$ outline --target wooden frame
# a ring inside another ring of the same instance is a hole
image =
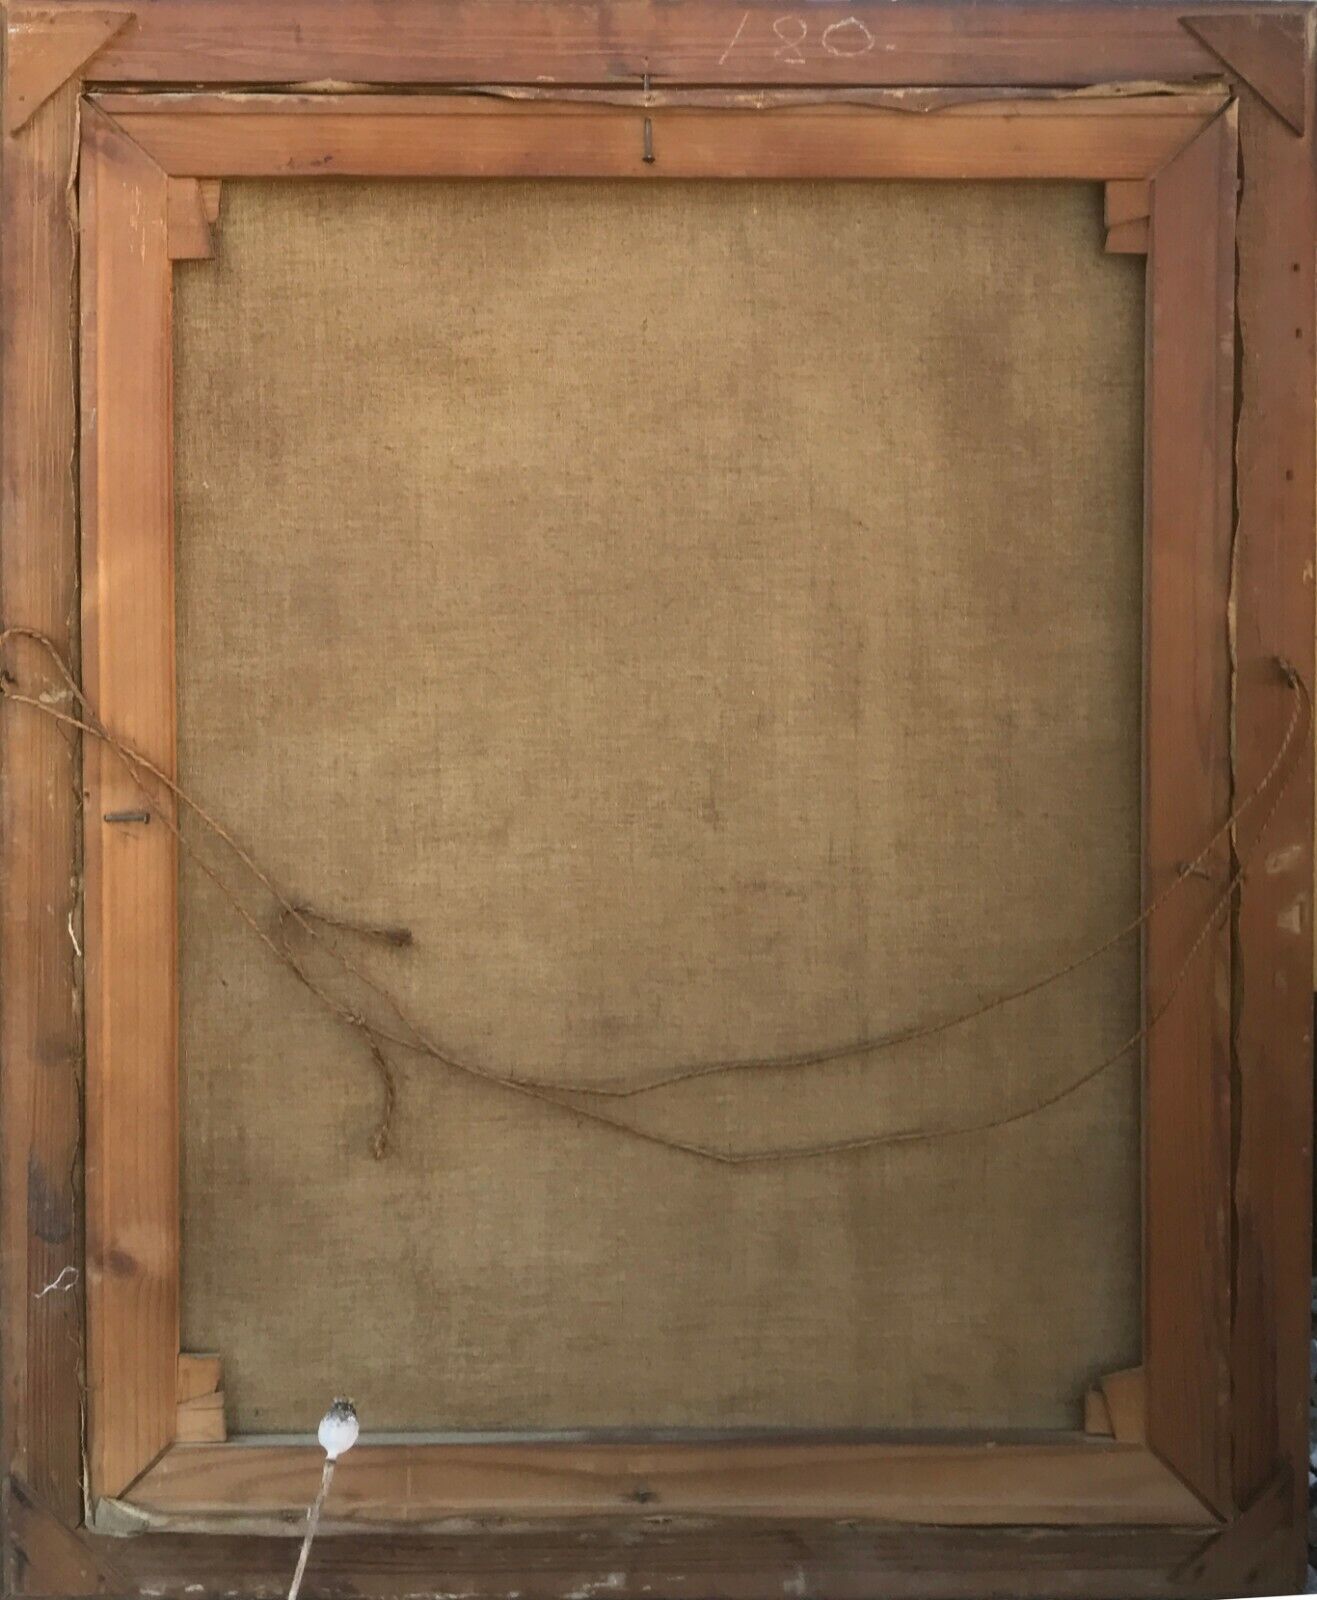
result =
[[[1108,183],[1109,249],[1149,248],[1145,878],[1154,897],[1268,770],[1295,706],[1280,657],[1308,684],[1313,659],[1313,202],[1311,12],[1267,7],[1186,15],[1174,7],[998,7],[965,33],[959,8],[815,7],[800,15],[699,0],[682,7],[399,0],[390,8],[226,0],[221,26],[204,0],[154,0],[141,7],[11,9],[5,155],[3,621],[40,630],[81,661],[85,688],[105,721],[168,770],[173,764],[171,261],[209,252],[217,180],[241,175],[517,175],[1072,178]],[[1232,911],[1149,1038],[1146,1052],[1144,1369],[1093,1401],[1096,1434],[1003,1438],[380,1445],[353,1453],[335,1488],[336,1568],[364,1594],[415,1593],[440,1570],[469,1593],[555,1594],[592,1582],[622,1594],[792,1591],[1123,1594],[1275,1592],[1299,1571],[1304,1518],[1310,1089],[1311,764],[1300,759]],[[319,1471],[315,1447],[206,1441],[218,1383],[179,1368],[174,847],[168,829],[106,828],[99,819],[142,803],[132,782],[98,746],[77,753],[52,725],[9,707],[0,719],[3,765],[4,1376],[8,1585],[21,1594],[117,1592],[269,1592]],[[1156,1012],[1190,941],[1252,840],[1246,823],[1146,938],[1145,1003]],[[342,93],[340,84],[480,85],[479,94]],[[484,1515],[512,1520],[462,1542],[447,1519]],[[85,994],[85,1241],[78,1200]],[[716,1519],[708,1533],[667,1526],[674,1514]],[[334,89],[251,92],[332,78]],[[80,342],[70,320],[80,259]],[[81,504],[68,467],[79,447]]]
[[[879,106],[785,105],[768,110],[513,101],[455,96],[92,95],[82,113],[83,373],[83,679],[103,718],[168,771],[174,753],[170,333],[170,184],[237,176],[592,175],[659,181],[665,176],[1031,177],[1142,180],[1151,183],[1147,882],[1158,893],[1229,810],[1227,661],[1214,636],[1229,603],[1235,116],[1220,91],[1180,96],[1006,100],[958,105],[924,116]],[[1015,1521],[1025,1500],[1035,1521],[1191,1522],[1229,1504],[1225,1442],[1229,1012],[1220,1002],[1230,954],[1223,930],[1148,1045],[1146,1350],[1149,1441],[968,1442],[938,1456],[939,1494],[908,1489],[919,1447],[865,1444],[744,1446],[382,1446],[353,1456],[334,1506],[338,1518],[426,1522],[461,1513],[607,1513],[644,1488],[671,1512],[805,1511],[909,1521],[915,1503],[937,1522]],[[228,1445],[173,1447],[179,1358],[174,840],[167,830],[96,825],[86,827],[88,1444],[91,1492],[162,1518],[244,1513],[293,1517],[314,1491],[318,1450]],[[1229,869],[1224,845],[1213,874],[1176,919],[1152,927],[1147,985],[1154,1005]],[[101,747],[85,756],[85,816],[95,819],[142,804],[131,774]],[[1184,1273],[1156,1270],[1162,1259],[1198,1264],[1189,1294]],[[1186,430],[1178,419],[1189,396],[1202,425]]]

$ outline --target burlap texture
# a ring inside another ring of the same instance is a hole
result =
[[[181,776],[297,894],[333,913],[410,926],[415,947],[372,960],[446,1046],[477,1061],[534,1075],[627,1076],[672,1061],[803,1049],[951,1013],[1085,949],[1134,912],[1139,878],[1142,264],[1102,254],[1099,190],[1059,185],[432,183],[226,184],[217,260],[177,271],[178,632]],[[181,922],[185,1348],[221,1350],[232,1416],[244,1431],[308,1429],[335,1392],[354,1394],[369,1428],[1072,1425],[1092,1374],[1138,1359],[1138,1064],[1132,1059],[1044,1115],[990,1134],[785,1166],[728,1170],[624,1139],[401,1055],[395,1155],[370,1158],[380,1086],[361,1043],[329,1020],[187,864]],[[683,1087],[635,1111],[649,1125],[748,1147],[1005,1112],[1080,1074],[1137,1026],[1137,951],[1132,943],[1056,989],[953,1034],[859,1064]]]

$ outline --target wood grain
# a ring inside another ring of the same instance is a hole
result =
[[[209,178],[271,176],[518,176],[968,178],[1140,179],[1159,169],[1196,136],[1220,105],[1215,95],[1196,100],[1171,96],[1005,101],[959,104],[921,115],[882,107],[798,106],[753,113],[712,109],[507,101],[477,96],[104,96],[95,102],[170,175]],[[645,161],[645,121],[651,123],[653,162]]]
[[[1228,68],[1296,132],[1303,135],[1306,126],[1307,82],[1305,39],[1309,19],[1302,10],[1282,11],[1267,7],[1243,13],[1231,8],[1218,14],[1201,13],[1184,17],[1184,27],[1217,55]]]
[[[58,1596],[60,1600],[93,1595],[123,1594],[127,1591],[107,1552],[88,1544],[80,1533],[38,1501],[19,1479],[7,1482],[4,1506],[7,1537],[6,1596]]]
[[[893,6],[886,0],[800,6],[794,10],[736,0],[686,0],[681,6],[591,3],[564,6],[549,0],[449,0],[441,6],[397,0],[227,0],[221,9],[187,0],[154,0],[140,7],[135,22],[96,60],[96,78],[103,82],[275,84],[328,80],[375,84],[458,83],[475,81],[593,83],[685,80],[700,83],[770,82],[788,77],[800,82],[1072,84],[1199,77],[1215,70],[1212,53],[1180,27],[1173,8],[1151,5],[992,5]]]
[[[460,1594],[467,1600],[563,1600],[563,1596],[606,1596],[608,1600],[761,1600],[770,1595],[820,1596],[837,1600],[976,1600],[1003,1595],[1015,1600],[1126,1600],[1183,1597],[1187,1586],[1170,1578],[1205,1543],[1202,1529],[833,1527],[818,1522],[684,1520],[674,1525],[634,1518],[609,1518],[553,1528],[500,1529],[497,1525],[439,1535],[340,1535],[317,1543],[308,1571],[308,1591],[369,1600],[435,1600]],[[155,1534],[135,1539],[88,1538],[87,1543],[108,1551],[134,1589],[172,1600],[196,1600],[200,1572],[208,1592],[232,1600],[270,1600],[285,1593],[296,1549],[290,1538]]]
[[[4,964],[0,1014],[0,1116],[3,1126],[3,1246],[0,1250],[4,1458],[43,1506],[70,1522],[79,1517],[82,1306],[80,1219],[81,993],[76,963],[79,918],[78,749],[49,722],[16,708],[0,711],[0,960]],[[4,358],[0,373],[4,425],[0,440],[0,611],[6,624],[39,628],[76,658],[77,542],[74,472],[76,428],[76,268],[74,227],[66,194],[76,146],[76,85],[69,84],[49,98],[23,128],[3,141],[3,254]],[[30,683],[48,683],[38,651],[18,646],[6,653],[4,667]]]
[[[1285,1571],[1286,1550],[1293,1542],[1293,1474],[1287,1465],[1276,1472],[1270,1484],[1249,1505],[1193,1558],[1175,1573],[1175,1580],[1194,1592],[1212,1595],[1242,1595],[1260,1593],[1273,1587],[1272,1572]],[[1276,1544],[1281,1544],[1280,1563],[1276,1563]]]
[[[643,1505],[651,1515],[806,1516],[967,1525],[1002,1523],[1212,1524],[1202,1506],[1148,1451],[1076,1436],[1056,1444],[766,1444],[360,1445],[339,1466],[325,1526],[363,1521],[390,1526],[431,1523],[459,1516],[563,1517],[617,1513]],[[194,1525],[207,1518],[294,1519],[315,1494],[324,1456],[315,1445],[245,1445],[237,1441],[220,1447],[175,1445],[134,1487],[127,1501],[138,1510]]]
[[[81,70],[91,56],[129,20],[132,8],[114,6],[101,8],[65,3],[57,7],[10,6],[5,13],[6,48],[4,98],[5,128],[10,133],[17,131],[50,96],[71,78],[81,85]]]
[[[1145,902],[1156,897],[1220,826],[1231,808],[1228,624],[1233,523],[1234,252],[1236,129],[1232,113],[1224,113],[1153,181],[1149,267],[1145,627]],[[1145,1348],[1148,1439],[1153,1449],[1216,1510],[1229,1507],[1230,1042],[1231,1028],[1230,938],[1224,908],[1145,1050]],[[1152,1015],[1164,1006],[1203,923],[1224,892],[1233,865],[1226,840],[1151,921],[1145,935],[1145,1006]]]
[[[175,1422],[178,1339],[178,1167],[176,1023],[176,865],[174,839],[160,819],[167,802],[157,799],[152,823],[110,823],[105,814],[141,808],[144,798],[127,772],[102,745],[93,747],[86,759],[87,1223],[89,1443],[92,1484],[97,1493],[118,1493],[170,1442]],[[174,762],[171,344],[166,179],[157,166],[92,107],[83,120],[83,600],[84,676],[88,694],[106,724],[168,771]]]
[[[1312,762],[1310,747],[1303,751],[1262,846],[1262,862],[1242,886],[1235,931],[1239,957],[1236,1047],[1235,1266],[1233,1347],[1235,1495],[1243,1507],[1261,1494],[1281,1464],[1290,1468],[1290,1515],[1270,1568],[1261,1575],[1268,1592],[1300,1588],[1305,1556],[1312,1112]],[[1236,784],[1244,790],[1264,773],[1291,714],[1294,699],[1275,663],[1283,656],[1312,688],[1314,659],[1313,571],[1316,463],[1314,459],[1314,175],[1312,54],[1305,52],[1309,133],[1301,139],[1245,86],[1240,93],[1243,183],[1239,233],[1241,382],[1239,427],[1236,723]],[[1240,849],[1248,847],[1255,830],[1244,829]]]

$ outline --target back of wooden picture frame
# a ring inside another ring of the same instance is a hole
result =
[[[327,9],[301,18],[295,47],[270,8],[243,13],[245,43],[205,54],[200,0],[160,0],[141,16],[76,6],[11,14],[6,147],[3,604],[6,644],[3,1014],[7,1580],[16,1593],[182,1591],[201,1567],[254,1594],[274,1586],[319,1471],[313,1446],[226,1440],[222,1360],[196,1356],[180,1333],[179,873],[184,874],[184,1040],[223,965],[188,966],[213,921],[187,828],[192,786],[234,798],[242,732],[204,692],[227,668],[217,634],[200,678],[182,682],[184,765],[176,764],[176,679],[241,548],[225,551],[224,500],[209,495],[207,378],[180,379],[180,530],[205,530],[180,571],[176,646],[173,369],[190,348],[232,359],[232,306],[205,286],[224,265],[224,227],[279,229],[277,203],[243,181],[298,178],[314,215],[325,178],[573,177],[555,205],[600,177],[801,179],[877,178],[906,183],[979,178],[1105,183],[1107,251],[1148,255],[1142,782],[1143,1009],[1129,1042],[1143,1050],[1142,1325],[1134,1372],[1096,1372],[1071,1430],[1031,1438],[1005,1426],[936,1437],[735,1436],[708,1401],[658,1417],[704,1431],[678,1440],[637,1429],[645,1407],[569,1413],[474,1410],[506,1436],[486,1443],[416,1438],[363,1446],[339,1475],[321,1570],[382,1596],[458,1569],[471,1592],[559,1594],[584,1581],[639,1591],[773,1593],[799,1568],[805,1588],[919,1593],[933,1571],[957,1593],[1037,1583],[1068,1594],[1264,1592],[1299,1560],[1305,1512],[1307,1222],[1310,1045],[1312,365],[1311,13],[1301,9],[1185,17],[1170,8],[1002,11],[973,51],[955,41],[945,10],[776,16],[714,4],[596,13],[622,40],[570,33],[555,5],[434,12],[400,2],[384,34]],[[541,83],[498,97],[252,93],[248,85],[319,79],[428,85]],[[341,1008],[366,1048],[359,1116],[378,1066],[398,1128],[395,1047],[349,996]],[[68,474],[76,393],[66,291],[81,272],[81,497]],[[253,932],[307,925],[302,881],[247,912]],[[519,1417],[542,1429],[621,1423],[618,1437],[508,1437]],[[231,746],[228,769],[194,765],[211,729]],[[85,1257],[79,1191],[85,1006]],[[781,1395],[738,1421],[783,1421]],[[80,264],[67,210],[76,159]],[[451,1518],[495,1518],[483,1534],[458,1535]],[[171,318],[179,271],[187,280],[175,351]],[[1127,76],[1140,90],[1066,95]],[[257,470],[244,525],[266,513]],[[260,376],[260,339],[233,375]],[[599,1126],[568,1143],[585,1165]],[[871,1415],[850,1409],[823,1419],[850,1429]],[[214,1212],[212,1242],[242,1225]],[[183,79],[205,90],[141,93]]]

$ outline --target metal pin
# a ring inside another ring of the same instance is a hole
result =
[[[107,823],[149,823],[151,816],[150,811],[140,810],[125,810],[105,813],[102,819]]]
[[[645,117],[643,125],[643,149],[642,160],[648,164],[653,164],[655,160],[653,141],[652,119]],[[644,100],[647,104],[651,91],[651,78],[647,69],[642,75],[642,92]]]

